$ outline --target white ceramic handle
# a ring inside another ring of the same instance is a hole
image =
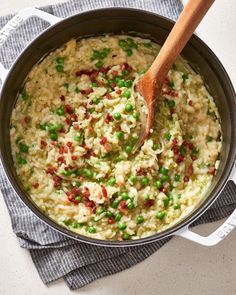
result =
[[[36,16],[46,21],[51,25],[55,24],[61,20],[63,20],[60,18],[45,12],[38,9],[29,7],[30,8],[26,8],[21,11],[10,20],[0,31],[0,47],[4,43],[14,30],[18,28],[24,21],[33,16]],[[8,72],[8,71],[0,62],[0,78],[3,84]]]
[[[210,235],[205,237],[195,233],[189,230],[189,226],[187,226],[178,231],[176,234],[177,235],[205,246],[213,246],[217,244],[223,240],[236,226],[236,208],[233,212],[222,225],[211,234]],[[233,172],[230,178],[234,183],[236,186],[236,170],[234,166]]]

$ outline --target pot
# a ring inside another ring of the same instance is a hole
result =
[[[9,128],[11,115],[17,96],[27,75],[33,66],[49,52],[58,47],[73,37],[77,38],[106,33],[113,33],[118,34],[124,32],[134,35],[145,36],[162,45],[174,23],[166,18],[146,11],[126,8],[113,8],[94,10],[75,15],[64,20],[34,8],[27,8],[22,11],[11,20],[0,32],[0,47],[15,28],[19,27],[25,20],[32,16],[36,16],[50,23],[50,27],[42,33],[25,48],[13,65],[10,70],[6,70],[0,63],[0,76],[2,83],[0,106],[0,116],[1,120],[0,131],[0,153],[3,166],[7,177],[15,191],[28,208],[44,222],[62,234],[79,241],[102,246],[113,247],[134,246],[153,242],[175,234],[207,246],[214,245],[221,241],[236,225],[236,209],[223,225],[208,237],[203,237],[189,230],[189,225],[205,212],[219,196],[221,191],[229,180],[236,181],[235,165],[236,153],[235,147],[236,143],[236,98],[234,90],[229,78],[221,63],[204,42],[194,35],[183,50],[183,54],[193,68],[202,75],[211,94],[215,99],[222,120],[223,144],[219,169],[206,196],[190,215],[167,230],[142,239],[126,241],[109,241],[94,239],[77,234],[57,224],[43,213],[31,200],[23,188],[16,174],[11,153]]]

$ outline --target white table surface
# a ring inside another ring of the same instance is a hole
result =
[[[193,295],[205,294],[210,295],[236,295],[235,269],[236,263],[236,230],[219,245],[211,248],[206,248],[180,238],[175,237],[161,249],[143,262],[121,273],[101,279],[81,289],[73,292],[77,294],[97,295],[126,294],[138,294]],[[40,279],[27,250],[21,249],[12,231],[9,216],[5,205],[0,194],[0,295],[44,295],[49,294],[53,295],[72,294],[62,279],[48,286],[44,285]],[[211,48],[221,60],[233,82],[236,83],[236,26],[235,22],[236,14],[236,0],[217,0],[197,31],[199,35]],[[0,15],[16,12],[27,6],[37,6],[58,3],[58,0],[1,0],[0,5]],[[209,233],[222,222],[200,225],[196,230],[203,234]]]

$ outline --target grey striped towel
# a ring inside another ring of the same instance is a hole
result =
[[[74,241],[64,236],[53,230],[38,219],[31,212],[19,199],[16,195],[5,177],[2,167],[0,165],[0,187],[10,215],[13,229],[18,238],[21,247],[29,249],[31,256],[40,276],[44,283],[48,283],[63,277],[71,290],[79,288],[99,278],[119,272],[132,266],[140,262],[152,254],[166,243],[170,238],[165,239],[148,245],[130,248],[106,248],[89,245]],[[41,9],[60,17],[66,17],[82,11],[88,10],[101,7],[134,7],[158,13],[176,20],[183,6],[179,0],[81,0],[77,1],[75,0],[53,6],[48,6]],[[27,44],[33,37],[46,28],[46,24],[38,19],[32,18],[19,28],[10,38],[0,50],[0,59],[6,66],[10,66],[18,54]],[[197,221],[197,224],[201,223],[214,221],[227,216],[232,212],[236,204],[235,186],[229,183],[216,203]],[[0,18],[0,28],[10,20],[12,15]]]

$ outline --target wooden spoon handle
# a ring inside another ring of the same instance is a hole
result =
[[[214,0],[189,0],[166,40],[158,55],[153,63],[149,69],[147,73],[152,80],[155,81],[155,86],[162,85],[162,84],[171,66],[174,62],[188,41],[198,25],[212,4],[213,4]]]

